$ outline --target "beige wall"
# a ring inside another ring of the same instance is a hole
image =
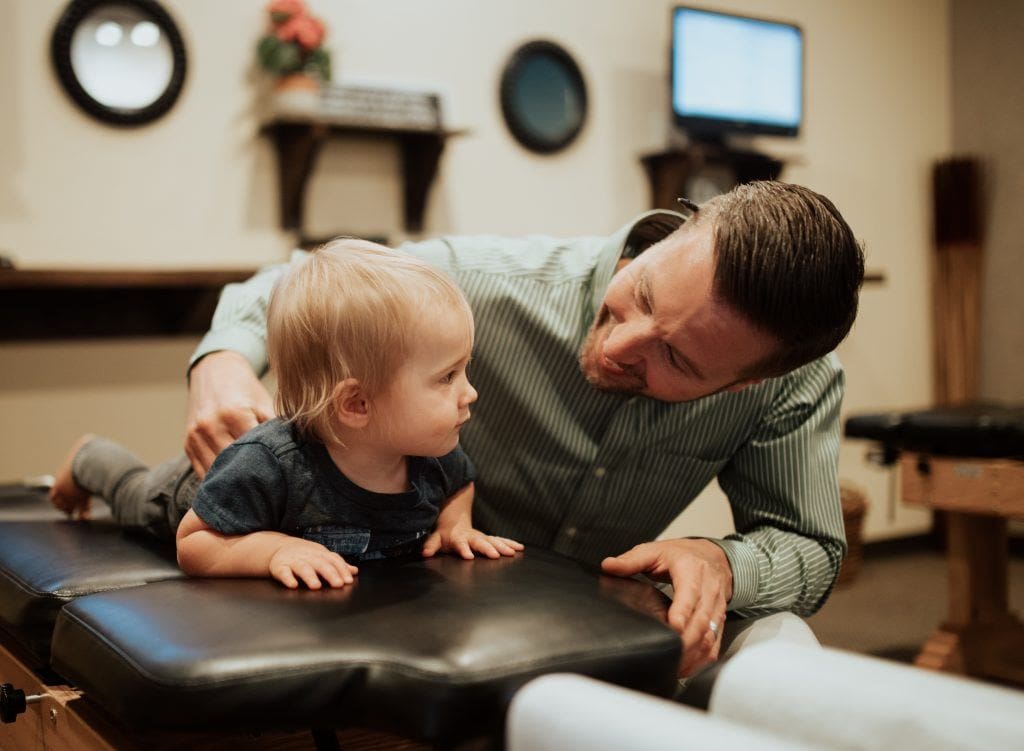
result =
[[[667,144],[666,61],[670,2],[615,0],[438,0],[428,3],[411,0],[312,0],[313,8],[327,17],[338,77],[423,85],[446,92],[450,126],[471,130],[450,144],[430,204],[425,235],[473,232],[605,233],[647,206],[647,185],[636,157]],[[285,257],[291,238],[277,230],[274,162],[268,143],[259,136],[261,86],[250,65],[264,4],[243,0],[165,0],[182,28],[189,54],[189,76],[180,102],[168,116],[150,127],[123,131],[93,122],[74,108],[55,83],[47,55],[49,36],[63,1],[7,0],[0,32],[0,234],[0,245],[24,266],[250,266]],[[840,353],[849,370],[848,412],[926,404],[930,398],[927,299],[930,164],[951,149],[947,0],[773,1],[716,0],[710,7],[796,21],[807,38],[807,125],[797,140],[761,139],[754,145],[791,160],[783,177],[822,190],[834,199],[866,244],[870,268],[885,273],[887,282],[864,291],[860,320]],[[179,450],[183,417],[182,367],[192,340],[0,345],[0,479],[50,471],[74,436],[89,429],[132,444],[150,461]],[[577,57],[589,84],[591,118],[574,146],[553,158],[530,155],[512,141],[501,122],[495,89],[504,59],[516,44],[536,36],[559,40]],[[312,233],[351,232],[401,237],[396,153],[386,143],[331,143],[310,186],[309,229]],[[901,509],[887,517],[888,474],[863,464],[864,445],[844,446],[841,473],[865,487],[874,503],[867,523],[869,536],[924,529],[924,516]],[[729,523],[720,500],[711,492],[678,529],[713,532]]]
[[[984,299],[982,327],[981,396],[1020,403],[1024,400],[1024,278],[1024,218],[1019,206],[1024,190],[1024,98],[1020,89],[1024,76],[1024,3],[1008,0],[955,0],[952,7],[953,97],[953,140],[956,153],[980,157],[984,167],[985,244]]]

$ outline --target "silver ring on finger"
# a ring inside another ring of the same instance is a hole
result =
[[[712,634],[717,638],[719,634],[720,630],[719,624],[712,618],[709,622],[709,629]]]

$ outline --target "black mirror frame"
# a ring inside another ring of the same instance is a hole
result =
[[[119,126],[135,126],[152,122],[167,113],[178,99],[184,84],[187,67],[184,43],[177,25],[167,11],[155,0],[71,0],[55,26],[51,41],[51,58],[58,77],[65,90],[82,109],[100,121]],[[173,69],[170,81],[160,97],[145,107],[137,109],[128,109],[108,106],[96,100],[83,88],[74,71],[71,62],[71,43],[76,28],[93,10],[104,5],[121,5],[134,7],[151,18],[167,36],[173,54]]]
[[[575,140],[586,122],[588,106],[586,85],[581,71],[574,59],[564,48],[553,42],[545,40],[536,40],[524,44],[514,51],[504,69],[501,77],[500,92],[502,112],[507,126],[517,141],[529,150],[543,154],[550,154],[562,150]],[[514,104],[513,91],[522,68],[534,56],[554,57],[563,66],[571,81],[572,86],[580,98],[580,119],[555,139],[541,137],[523,121],[522,114]]]

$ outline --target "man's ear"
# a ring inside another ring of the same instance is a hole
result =
[[[365,427],[369,421],[369,401],[361,385],[357,379],[349,378],[336,385],[332,399],[335,416],[340,424],[349,428],[359,429]]]
[[[765,379],[761,378],[753,378],[755,379],[750,379],[738,381],[727,387],[725,390],[729,392],[734,393],[741,391],[746,388],[760,383]]]

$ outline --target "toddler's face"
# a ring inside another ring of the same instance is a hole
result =
[[[477,399],[477,392],[469,382],[466,370],[472,351],[472,334],[470,322],[460,309],[435,312],[421,321],[411,355],[398,371],[389,389],[373,401],[374,418],[386,430],[389,443],[396,452],[409,456],[442,456],[453,450],[458,443],[460,429],[470,418],[469,405]]]

